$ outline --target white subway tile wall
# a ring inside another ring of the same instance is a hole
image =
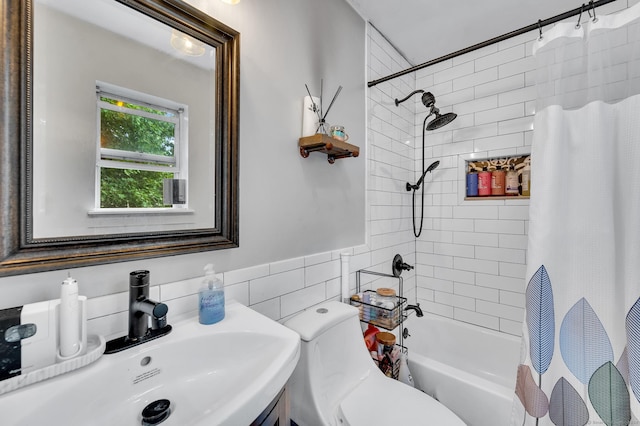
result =
[[[417,281],[417,299],[426,311],[511,334],[520,335],[524,313],[525,275],[529,200],[465,200],[464,160],[486,158],[498,155],[517,155],[529,153],[533,123],[535,92],[533,78],[528,77],[535,65],[531,56],[531,43],[538,33],[531,33],[450,60],[416,72],[417,89],[431,90],[441,111],[458,113],[458,118],[448,126],[426,134],[427,162],[440,160],[441,164],[425,187],[427,194],[435,194],[425,207],[426,229],[416,243]],[[418,104],[416,108],[416,159],[421,160],[420,145],[422,121],[427,111]]]

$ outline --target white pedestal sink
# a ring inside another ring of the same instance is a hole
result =
[[[166,426],[208,425],[225,425],[236,426],[249,425],[278,394],[292,373],[298,360],[300,347],[299,336],[289,329],[234,301],[227,303],[225,320],[213,325],[199,325],[196,312],[192,317],[176,322],[168,321],[173,327],[171,334],[119,353],[104,356],[91,365],[61,376],[25,387],[0,396],[0,417],[2,425],[29,426],[40,424],[59,425],[141,425],[142,410],[152,402],[164,399],[171,401],[171,413],[161,425]]]

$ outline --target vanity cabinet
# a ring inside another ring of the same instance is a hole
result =
[[[287,390],[286,386],[278,395],[250,426],[289,426],[290,422],[289,412],[290,414],[288,390]]]

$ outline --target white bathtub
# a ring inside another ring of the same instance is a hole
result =
[[[426,313],[421,319],[412,314],[404,324],[411,334],[403,342],[409,350],[409,369],[413,377],[416,387],[437,399],[454,412],[469,426],[500,426],[509,424],[520,350],[520,339],[514,336]]]

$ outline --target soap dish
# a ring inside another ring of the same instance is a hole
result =
[[[23,375],[19,375],[2,381],[0,381],[0,395],[20,388],[64,374],[88,365],[98,360],[103,354],[106,346],[106,342],[104,336],[94,335],[89,335],[87,338],[87,349],[85,354],[33,371]]]

